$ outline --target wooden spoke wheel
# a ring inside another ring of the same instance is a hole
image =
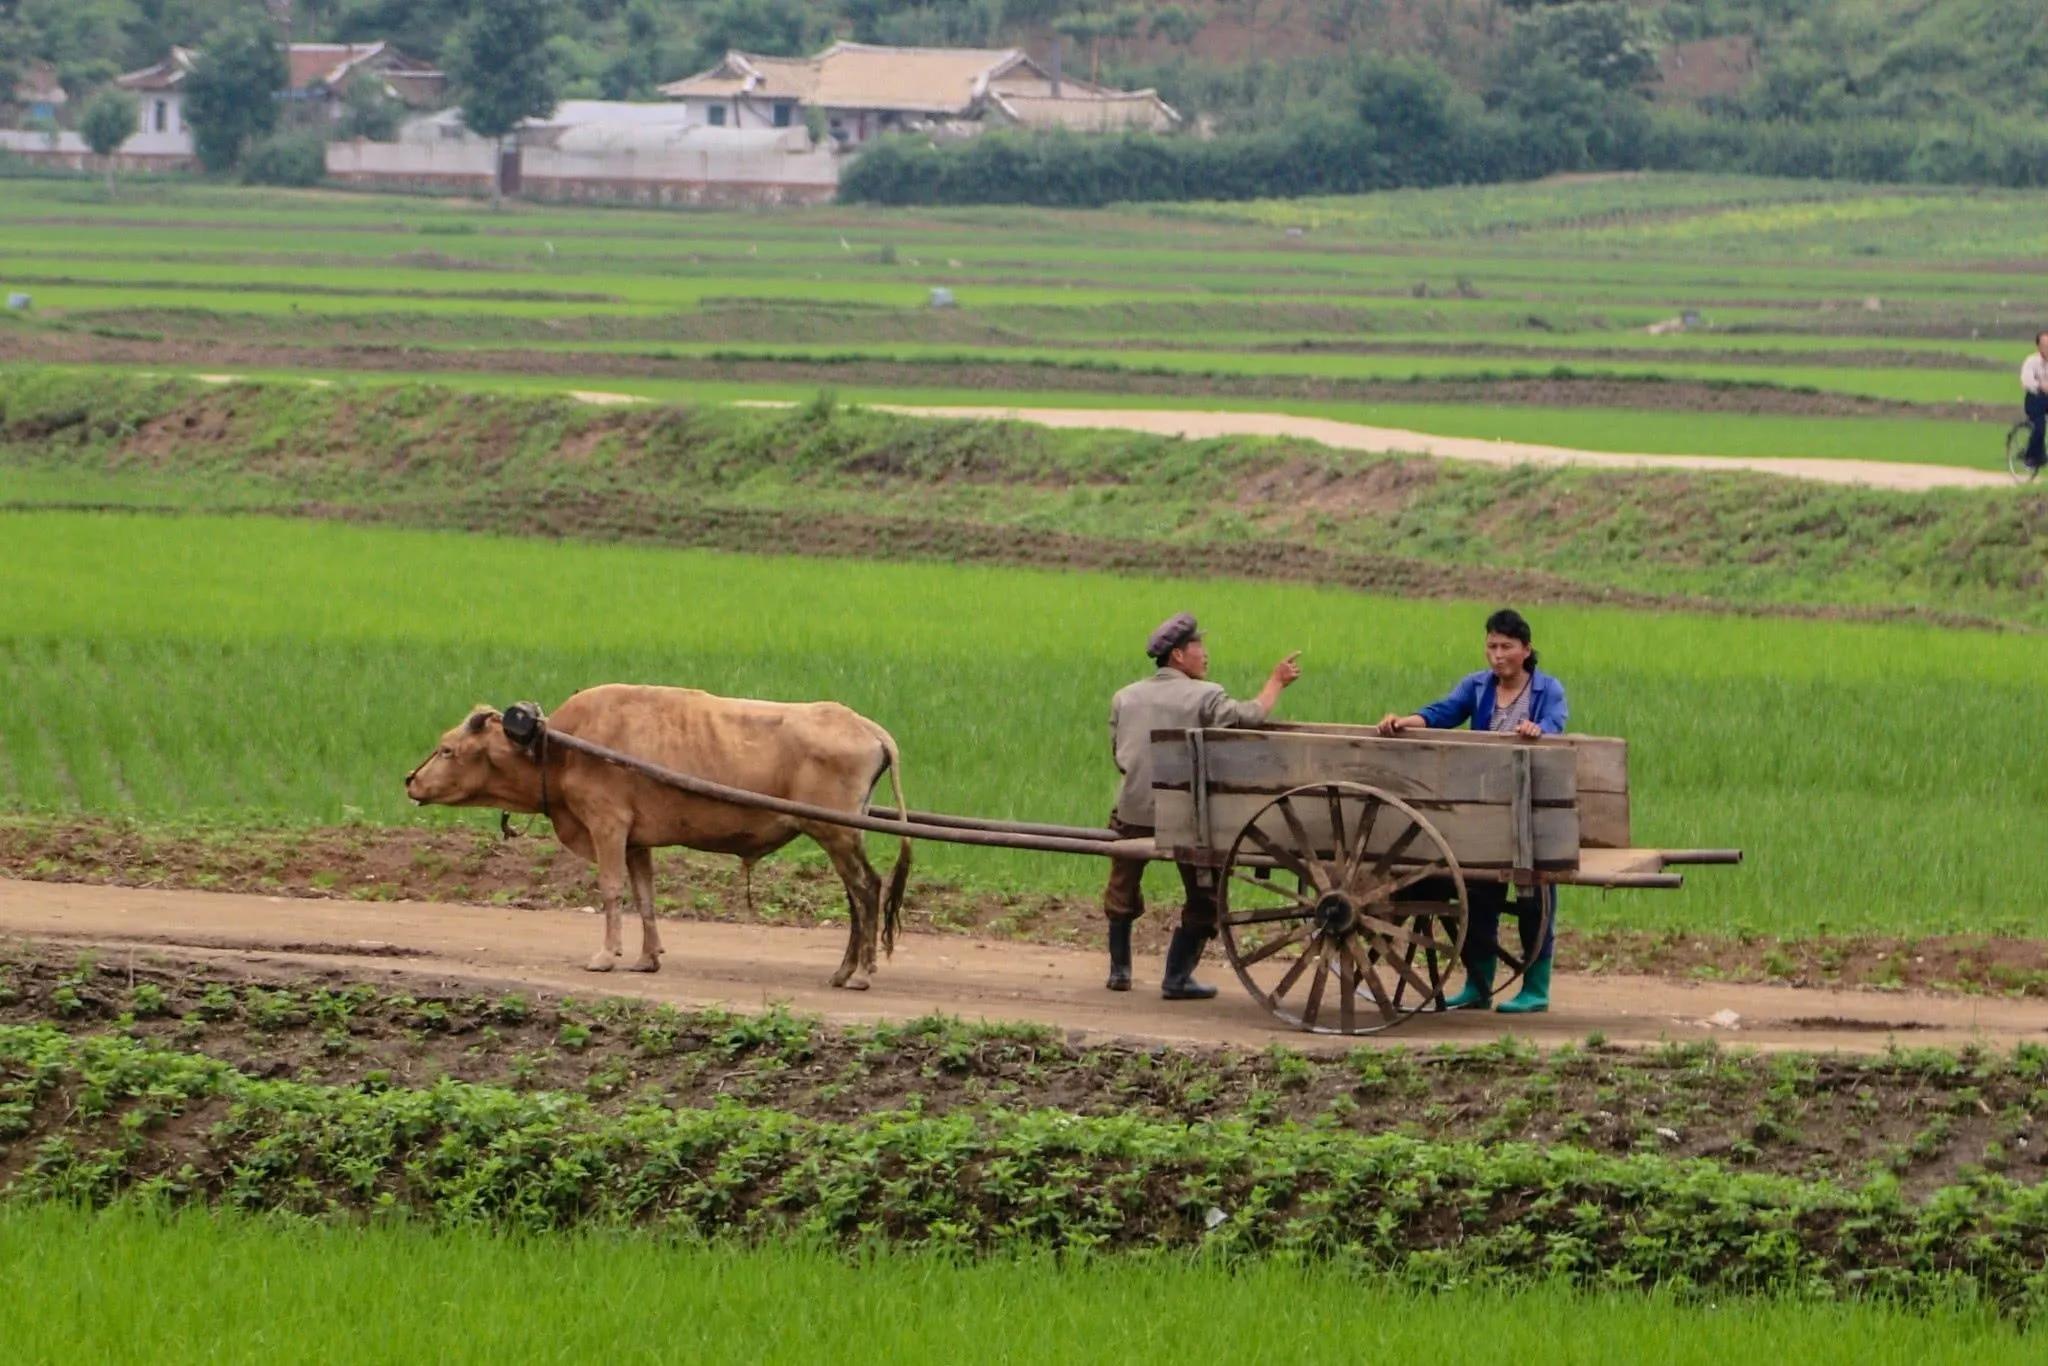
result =
[[[1392,1027],[1420,1011],[1441,1007],[1447,978],[1458,962],[1468,918],[1464,875],[1443,836],[1420,811],[1380,789],[1355,783],[1329,782],[1295,788],[1269,801],[1238,833],[1221,871],[1216,900],[1224,952],[1240,980],[1267,1012],[1295,1028],[1318,1033],[1365,1035]],[[1414,899],[1426,887],[1432,899]]]

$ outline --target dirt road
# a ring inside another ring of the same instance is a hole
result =
[[[1522,464],[1567,465],[1608,469],[1687,469],[1716,472],[1743,470],[1811,481],[1912,492],[1940,489],[2010,487],[2009,476],[1998,470],[1884,461],[1806,457],[1741,457],[1600,452],[1516,442],[1442,436],[1290,414],[1252,411],[1199,411],[872,404],[876,410],[916,417],[981,421],[1016,421],[1063,429],[1104,429],[1200,439],[1234,436],[1291,437],[1313,441],[1331,448],[1377,454],[1412,454],[1506,466]],[[582,403],[605,406],[646,402],[644,397],[620,392],[574,389],[569,395]],[[796,406],[788,401],[740,400],[734,406],[778,408]],[[226,384],[242,377],[232,374],[199,374],[199,380]]]
[[[1148,990],[1115,997],[1101,989],[1101,964],[1094,952],[945,936],[907,935],[866,994],[835,991],[824,985],[845,941],[841,931],[666,921],[667,966],[659,976],[588,974],[578,967],[598,944],[600,924],[593,915],[423,903],[362,903],[0,880],[0,935],[127,949],[187,960],[228,959],[344,970],[359,978],[499,989],[634,996],[685,1005],[756,1009],[776,1001],[844,1023],[899,1019],[937,1012],[972,1020],[1037,1021],[1091,1037],[1135,1038],[1176,1044],[1342,1048],[1349,1042],[1286,1032],[1250,1002],[1219,960],[1207,969],[1224,993],[1211,1003],[1165,1003]],[[1603,975],[1558,978],[1551,1015],[1516,1020],[1512,1032],[1543,1044],[1576,1041],[1595,1031],[1624,1046],[1704,1039],[1763,1048],[1877,1052],[1894,1042],[1916,1046],[2048,1042],[2048,1003],[1910,994],[1683,983],[1657,978]],[[1380,1043],[1486,1042],[1510,1030],[1500,1016],[1463,1014],[1412,1021]]]
[[[1280,413],[970,407],[923,407],[877,404],[878,409],[904,415],[969,420],[1012,420],[1059,428],[1102,428],[1195,438],[1234,436],[1298,437],[1334,448],[1379,454],[1406,453],[1500,465],[1531,464],[1637,469],[1745,470],[1814,481],[1917,492],[1941,488],[1985,488],[2011,485],[2005,473],[1991,470],[1865,460],[1780,457],[1733,457],[1595,452],[1513,442],[1451,437]]]

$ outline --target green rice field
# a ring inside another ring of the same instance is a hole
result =
[[[1241,408],[1306,413],[1443,434],[1647,453],[1812,456],[1991,466],[2038,318],[2026,263],[2048,196],[1686,176],[1633,176],[1265,204],[1167,205],[1090,213],[1037,210],[694,212],[519,205],[496,215],[470,201],[135,183],[112,202],[86,183],[13,181],[0,199],[0,287],[32,293],[36,308],[0,330],[0,359],[334,378],[416,373],[394,346],[485,388],[600,389],[681,402],[787,398],[829,383],[864,401]],[[1414,384],[1454,386],[1453,396],[1403,397]],[[953,291],[957,309],[924,306],[936,287]],[[1498,399],[1509,380],[1533,392]]]
[[[1263,1264],[1234,1270],[1218,1262],[1025,1257],[967,1264],[943,1256],[885,1252],[845,1255],[797,1246],[709,1246],[637,1236],[512,1237],[479,1230],[434,1232],[400,1223],[343,1228],[194,1213],[168,1216],[128,1207],[96,1215],[53,1205],[0,1207],[0,1260],[10,1267],[10,1294],[0,1298],[0,1331],[12,1360],[275,1362],[309,1352],[333,1362],[665,1361],[734,1362],[1183,1362],[1192,1349],[1228,1360],[1342,1362],[1385,1356],[1480,1363],[1565,1362],[1715,1363],[1769,1353],[1790,1361],[1879,1366],[2020,1359],[2032,1337],[1992,1316],[1961,1308],[1913,1314],[1876,1304],[1838,1305],[1761,1300],[1685,1305],[1657,1296],[1614,1298],[1561,1289],[1422,1294],[1342,1271]]]
[[[1285,700],[1289,717],[1356,722],[1427,701],[1478,664],[1482,604],[1408,602],[1300,587],[1226,581],[1194,583],[950,566],[815,561],[536,542],[261,520],[15,512],[5,517],[0,579],[0,804],[18,810],[269,824],[412,821],[398,779],[473,702],[533,697],[551,706],[578,687],[615,679],[691,685],[733,695],[840,699],[887,725],[901,742],[912,804],[987,815],[1097,823],[1114,791],[1103,721],[1110,692],[1145,669],[1139,645],[1152,623],[1184,606],[1202,614],[1223,682],[1250,691],[1279,654],[1300,648],[1308,676]],[[2048,888],[2048,863],[2018,855],[2036,842],[2048,779],[2027,736],[2048,657],[2041,636],[1559,607],[1535,613],[1545,661],[1571,688],[1574,729],[1630,738],[1638,842],[1669,847],[1744,846],[1746,868],[1699,874],[1685,893],[1576,894],[1568,913],[1586,922],[1776,933],[2025,929]],[[1100,870],[1076,859],[935,848],[920,859],[926,874],[987,886],[1088,890]]]

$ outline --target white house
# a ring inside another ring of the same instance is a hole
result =
[[[297,43],[286,46],[288,87],[278,94],[305,119],[338,119],[342,111],[341,96],[357,77],[374,77],[387,97],[416,108],[430,108],[439,103],[447,83],[444,74],[429,64],[406,56],[387,42],[353,43]],[[184,111],[185,87],[199,54],[192,49],[174,46],[165,60],[116,78],[115,84],[138,97],[139,131],[121,150],[125,155],[190,157],[195,149]]]
[[[190,158],[194,150],[191,132],[184,116],[185,82],[195,65],[197,53],[190,49],[173,45],[167,58],[151,66],[116,77],[114,85],[135,95],[138,103],[138,130],[120,150],[128,156]]]
[[[117,162],[125,171],[181,170],[193,162],[192,138],[183,115],[183,79],[190,72],[193,54],[188,49],[174,48],[166,61],[118,79],[115,84],[137,96],[137,131],[118,149]],[[0,130],[0,148],[40,164],[78,169],[95,169],[99,165],[82,135],[68,129],[60,131],[30,130]],[[45,107],[54,103],[45,95]]]
[[[802,127],[813,110],[833,143],[850,150],[885,132],[996,120],[1026,126],[1062,126],[1091,131],[1138,127],[1163,131],[1179,124],[1179,115],[1150,91],[1115,91],[1046,71],[1020,49],[949,49],[894,47],[841,42],[810,58],[772,57],[732,51],[714,68],[661,87],[661,92],[688,111],[690,125],[737,129]]]

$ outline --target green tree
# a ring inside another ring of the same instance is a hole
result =
[[[672,36],[667,19],[651,0],[634,0],[624,15],[622,48],[605,64],[599,79],[599,88],[607,100],[654,99],[659,84],[682,73],[672,70]]]
[[[103,158],[109,198],[115,194],[115,152],[136,132],[138,124],[138,107],[134,96],[117,89],[107,89],[94,96],[84,108],[78,128],[94,154]]]
[[[28,34],[18,17],[4,0],[0,0],[0,107],[13,103],[16,87],[27,71]]]
[[[701,68],[716,64],[728,51],[737,50],[769,55],[802,55],[821,45],[831,32],[831,19],[803,0],[718,0],[705,11],[699,23],[696,67]]]
[[[344,89],[341,115],[337,127],[340,136],[383,142],[394,141],[405,106],[387,93],[384,80],[372,74],[364,73],[356,76]]]
[[[1511,41],[1516,49],[1541,53],[1581,77],[1598,82],[1612,91],[1640,88],[1656,74],[1661,31],[1653,18],[1639,13],[1621,0],[1573,0],[1569,3],[1542,5],[1517,19]]]
[[[1109,16],[1092,11],[1062,16],[1054,25],[1056,32],[1078,44],[1088,44],[1090,51],[1090,81],[1094,83],[1099,77],[1102,38],[1110,31],[1112,22]]]
[[[1201,18],[1179,4],[1170,4],[1151,14],[1148,29],[1148,36],[1165,40],[1178,46],[1188,46],[1201,31],[1204,25]]]
[[[211,35],[186,81],[186,116],[193,130],[196,153],[208,171],[220,172],[234,167],[248,145],[273,130],[279,118],[278,96],[290,83],[285,56],[270,27],[261,20],[237,22]]]
[[[462,92],[461,107],[464,124],[474,133],[497,142],[501,161],[505,142],[525,119],[548,116],[557,103],[558,75],[549,46],[555,7],[551,0],[492,0],[476,9],[452,37],[446,66]],[[499,176],[493,173],[493,205],[499,204],[502,188]]]
[[[124,25],[134,17],[130,0],[19,0],[18,4],[1,6],[10,11],[18,25],[16,30],[24,55],[51,63],[69,89],[87,88],[103,83],[122,69]]]

